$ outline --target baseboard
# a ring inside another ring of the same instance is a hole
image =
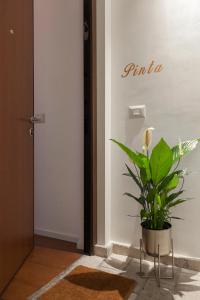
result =
[[[138,259],[140,258],[140,250],[131,246],[127,244],[123,244],[115,242],[113,242],[108,246],[96,245],[94,248],[96,256],[107,257],[112,253],[122,255],[135,258]],[[178,267],[193,270],[199,272],[200,272],[200,260],[199,258],[187,257],[176,254],[175,253],[174,260],[175,266]],[[171,263],[171,256],[161,257],[161,261],[163,264],[170,265]],[[152,261],[154,260],[150,257],[146,255],[145,260]]]
[[[69,242],[76,243],[78,249],[80,249],[79,246],[80,248],[79,242],[79,238],[77,236],[71,235],[66,234],[58,232],[46,230],[47,229],[40,229],[36,228],[34,231],[35,234],[46,237],[53,238],[60,240],[61,240]]]
[[[112,244],[106,245],[108,246],[102,245],[98,245],[97,243],[94,247],[94,254],[97,256],[106,258],[110,256],[112,253]]]

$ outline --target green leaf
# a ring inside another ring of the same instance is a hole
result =
[[[124,193],[124,195],[132,198],[135,200],[144,207],[145,205],[144,201],[142,197],[138,198],[133,195],[130,193]]]
[[[175,175],[178,176],[179,179],[179,175],[182,174],[182,170],[178,170],[180,171],[176,171],[170,174],[164,178],[160,184],[159,183],[158,190],[159,192],[165,189],[167,189],[167,186],[172,184],[173,187],[173,183],[175,186],[175,182],[176,178],[174,181],[174,177]]]
[[[146,210],[144,209],[143,208],[140,212],[140,216],[141,220],[143,220],[147,218],[148,216],[148,214]]]
[[[124,176],[131,177],[133,177],[128,173],[123,173],[122,175]]]
[[[151,204],[152,202],[153,204],[156,194],[157,190],[155,188],[151,188],[148,192],[147,198],[147,202]]]
[[[140,168],[143,168],[144,166],[144,160],[143,162],[144,157],[142,157],[138,154],[136,153],[132,150],[123,144],[113,139],[110,140],[112,141],[120,147],[128,156],[130,160]]]
[[[174,200],[185,191],[182,190],[181,191],[174,193],[173,193],[166,198],[165,204],[167,205]]]
[[[173,159],[172,152],[169,146],[168,145],[164,140],[165,139],[161,139],[159,143],[155,146],[152,152],[150,160],[150,165],[153,183],[157,185],[169,172],[171,168],[173,163]]]
[[[162,202],[161,204],[161,198],[159,194],[156,194],[155,198],[157,206],[160,207],[161,207]]]
[[[148,182],[147,173],[146,175],[146,170],[143,168],[141,168],[140,171],[140,177],[144,186],[146,186],[147,182]]]
[[[178,186],[179,182],[179,177],[176,173],[171,180],[167,185],[165,188],[167,191],[170,191],[174,189]]]
[[[130,176],[138,186],[139,187],[142,192],[143,190],[143,188],[138,178],[132,171],[126,163],[126,166],[128,170]]]
[[[187,201],[185,200],[183,200],[179,199],[173,202],[169,203],[168,208],[170,208],[181,204]]]
[[[142,159],[143,163],[143,171],[145,171],[146,180],[149,181],[151,180],[151,172],[150,168],[149,159],[148,160],[147,156],[143,155],[142,153],[138,153],[139,157]]]
[[[171,215],[170,219],[183,220],[183,218],[172,216]]]
[[[182,153],[180,153],[180,145],[177,145],[175,146],[171,149],[173,154],[173,163],[174,163],[179,160],[182,156],[187,154],[194,150],[197,146],[200,141],[200,139],[192,139],[194,140],[190,140],[182,142],[181,145]]]
[[[166,204],[167,192],[164,190],[163,190],[160,195],[161,199],[161,204],[162,202],[161,206],[162,204],[162,208],[164,208]]]

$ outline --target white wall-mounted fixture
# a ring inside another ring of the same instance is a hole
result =
[[[139,105],[135,106],[129,106],[129,117],[130,119],[141,118],[146,118],[146,106],[144,105]]]

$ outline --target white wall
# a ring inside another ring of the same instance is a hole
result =
[[[198,0],[151,0],[112,0],[111,17],[112,34],[111,43],[111,60],[112,98],[110,118],[111,126],[111,137],[115,138],[132,146],[141,151],[142,135],[144,128],[151,126],[155,127],[154,138],[155,144],[162,135],[172,145],[178,143],[178,137],[186,139],[200,136],[200,124],[199,120],[200,110],[200,86],[199,82],[200,72],[200,13]],[[125,155],[113,144],[111,154],[111,212],[110,216],[111,222],[111,235],[110,239],[117,242],[131,244],[138,247],[138,241],[141,234],[139,220],[127,217],[127,213],[136,215],[140,209],[134,201],[121,195],[125,192],[137,193],[136,189],[130,181],[121,175],[125,170],[124,165]],[[173,222],[173,234],[176,252],[180,254],[195,257],[200,257],[200,241],[197,237],[200,226],[199,212],[200,208],[200,193],[199,189],[200,171],[199,163],[200,155],[200,148],[184,160],[183,166],[194,172],[187,178],[185,186],[186,196],[195,198],[174,210],[174,215],[184,218],[184,221]],[[124,79],[120,76],[125,65],[131,62],[147,66],[153,59],[164,66],[162,73],[131,77]],[[147,120],[140,119],[136,120],[129,120],[128,105],[146,104],[147,108]]]
[[[46,121],[44,125],[35,125],[35,232],[42,234],[52,236],[78,242],[78,247],[83,248],[83,156],[84,152],[83,145],[83,79],[83,0],[34,0],[35,20],[35,113],[45,113],[46,117]]]

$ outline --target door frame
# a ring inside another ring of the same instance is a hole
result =
[[[97,97],[96,92],[96,20],[96,0],[84,0],[84,28],[85,32],[88,31],[88,37],[85,37],[84,46],[84,253],[91,255],[94,251],[94,246],[97,241],[97,108],[96,101]]]

